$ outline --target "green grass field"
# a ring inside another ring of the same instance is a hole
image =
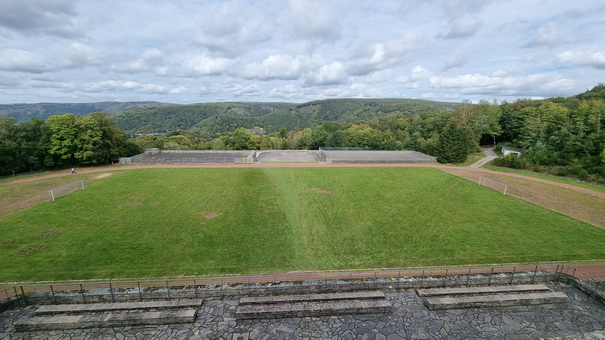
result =
[[[318,270],[576,260],[605,258],[605,230],[578,221],[434,169],[416,168],[243,168],[239,169],[154,169],[114,171],[111,176],[91,182],[86,189],[0,218],[0,282],[35,280],[162,277],[167,276],[264,273],[300,270]]]

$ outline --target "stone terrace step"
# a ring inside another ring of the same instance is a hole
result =
[[[159,301],[133,302],[111,303],[76,304],[54,305],[46,305],[39,307],[34,314],[49,314],[72,313],[70,314],[80,313],[129,310],[162,309],[190,307],[198,307],[202,305],[203,300],[199,299],[183,299],[179,300]]]
[[[349,314],[388,313],[392,312],[392,306],[387,300],[356,300],[309,301],[286,302],[263,304],[247,304],[238,306],[235,314],[236,318],[245,318],[249,319],[270,318],[301,317]]]
[[[20,332],[27,331],[40,331],[87,328],[106,327],[119,327],[149,325],[161,325],[172,324],[193,323],[195,320],[196,309],[190,308],[185,309],[173,310],[168,310],[156,312],[141,312],[135,313],[119,312],[113,313],[89,315],[65,315],[43,316],[35,316],[21,321],[15,324],[15,329]]]
[[[482,307],[500,307],[507,306],[530,305],[553,303],[561,303],[567,301],[567,295],[561,292],[541,292],[539,293],[515,294],[493,295],[467,296],[445,297],[430,297],[426,298],[426,304],[429,309],[456,309]]]
[[[345,292],[327,293],[305,294],[280,295],[272,296],[250,297],[240,298],[240,305],[247,304],[266,304],[288,302],[317,301],[346,300],[354,299],[358,300],[375,299],[384,299],[385,297],[384,293],[378,289],[374,291],[359,291]]]
[[[537,284],[533,285],[510,285],[496,286],[474,287],[437,288],[423,289],[416,289],[418,295],[422,297],[429,296],[452,295],[479,294],[485,294],[504,293],[508,292],[513,293],[530,292],[549,291],[548,287],[542,284]]]

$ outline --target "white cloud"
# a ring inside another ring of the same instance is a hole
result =
[[[186,60],[181,64],[186,76],[214,75],[224,74],[232,67],[235,62],[234,60],[225,58],[215,58],[205,55],[200,55]]]
[[[246,85],[236,84],[238,85],[233,85],[225,89],[226,91],[234,94],[237,96],[254,96],[258,94],[259,94],[260,90],[259,86],[255,84]]]
[[[419,65],[412,67],[410,72],[410,76],[404,77],[400,77],[396,78],[397,82],[407,83],[407,86],[411,88],[419,88],[419,81],[427,79],[433,75],[432,72]]]
[[[51,69],[46,60],[42,57],[36,54],[27,51],[15,49],[5,49],[0,52],[0,70],[15,72],[41,73],[49,71]]]
[[[83,67],[89,65],[100,65],[103,63],[101,53],[96,49],[88,46],[78,42],[70,44],[66,56],[62,59],[62,63],[64,67],[69,68],[78,68]]]
[[[458,67],[464,66],[469,61],[470,55],[469,51],[470,52],[468,47],[465,47],[458,49],[455,53],[449,56],[446,60],[444,67],[445,70],[447,70]]]
[[[349,73],[353,75],[365,75],[391,67],[401,62],[407,54],[418,48],[422,42],[425,36],[422,32],[412,31],[405,34],[403,38],[396,40],[389,41],[385,43],[376,43],[372,45],[364,47],[357,51],[354,55],[345,65]]]
[[[529,41],[523,44],[522,47],[526,48],[537,47],[543,47],[541,46],[550,47],[554,47],[560,43],[560,39],[555,23],[548,23],[548,24],[541,26],[535,36]]]
[[[303,74],[319,66],[324,62],[323,57],[315,54],[311,55],[300,55],[294,56],[283,54],[277,54],[275,55],[271,55],[259,63],[257,62],[247,64],[244,71],[244,76],[247,78],[252,78],[264,80],[276,79],[289,80],[293,80],[301,78]]]
[[[272,89],[269,93],[271,97],[284,99],[288,100],[292,100],[304,98],[307,94],[311,93],[309,89],[302,88],[294,84],[288,84],[283,86]]]
[[[605,69],[605,50],[601,51],[568,51],[561,53],[557,55],[557,61],[564,64],[570,64],[580,66],[587,66],[592,67],[598,69]]]
[[[342,62],[334,62],[329,64],[321,66],[319,69],[310,73],[305,80],[305,86],[325,85],[329,85],[342,84],[348,82],[348,75],[345,67]]]
[[[62,37],[71,37],[77,35],[72,19],[76,14],[74,7],[75,2],[70,0],[22,0],[16,1],[6,0],[0,2],[0,27],[11,31],[27,35],[54,35]]]
[[[184,92],[184,87],[168,87],[160,85],[148,83],[143,83],[135,81],[121,81],[111,80],[109,81],[103,81],[83,84],[79,89],[85,92],[103,92],[126,91],[132,91],[137,93],[154,94],[176,94]]]
[[[238,1],[228,1],[222,3],[221,7],[215,11],[211,9],[212,15],[208,15],[202,23],[200,32],[193,39],[194,43],[201,45],[207,48],[210,54],[215,55],[233,58],[245,53],[251,47],[270,38],[272,33],[267,21],[260,18],[254,15],[256,12],[253,7],[244,4]]]
[[[164,54],[160,50],[156,48],[152,48],[144,51],[143,55],[139,59],[124,66],[119,66],[115,69],[122,72],[136,73],[141,72],[151,72],[159,76],[163,76],[167,74],[169,68],[165,65],[164,58]]]
[[[452,39],[467,38],[475,34],[481,27],[484,24],[474,16],[467,16],[462,18],[454,20],[448,33],[442,36],[446,39]]]
[[[329,42],[337,40],[341,35],[341,27],[338,19],[342,16],[342,8],[339,9],[335,8],[335,2],[331,2],[312,0],[290,0],[290,22],[292,29],[292,35],[300,38],[325,42]]]
[[[546,96],[556,96],[564,93],[574,88],[575,84],[574,80],[567,79],[555,73],[545,74],[531,74],[523,76],[509,76],[499,72],[491,75],[475,74],[467,74],[455,77],[449,77],[433,76],[429,78],[430,87],[434,89],[456,89],[461,91],[462,93],[512,96],[516,95],[521,96],[539,95]]]
[[[362,84],[358,83],[353,83],[347,88],[340,90],[329,90],[324,92],[323,96],[327,97],[346,98],[376,98],[384,96],[384,95],[379,89]]]

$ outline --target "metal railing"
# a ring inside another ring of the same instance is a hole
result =
[[[30,283],[7,286],[0,288],[0,310],[15,307],[21,307],[38,303],[73,303],[108,302],[135,300],[166,299],[188,297],[198,297],[202,295],[224,295],[238,287],[246,289],[265,288],[275,288],[281,284],[290,283],[290,287],[284,286],[280,288],[288,289],[294,286],[331,286],[335,289],[360,284],[374,284],[383,282],[389,287],[401,288],[444,287],[450,286],[508,284],[537,282],[536,277],[544,282],[544,276],[538,273],[553,273],[547,277],[552,281],[559,280],[562,276],[579,279],[587,285],[598,291],[605,293],[605,282],[571,266],[556,264],[526,265],[479,267],[432,268],[418,269],[307,273],[290,273],[259,275],[168,279],[91,281],[52,283]],[[402,285],[403,280],[408,280],[406,285]]]

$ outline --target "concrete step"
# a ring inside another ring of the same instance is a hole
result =
[[[384,299],[380,300],[359,300],[353,299],[351,300],[335,300],[286,302],[262,304],[249,304],[239,305],[235,314],[236,318],[254,319],[271,318],[302,317],[350,314],[375,314],[388,313],[392,312],[392,305]]]
[[[36,316],[23,320],[15,324],[15,329],[20,332],[33,331],[40,331],[72,329],[108,327],[119,327],[149,325],[160,325],[190,323],[195,322],[196,309],[190,308],[185,309],[171,310],[152,312],[111,312],[102,314],[84,315],[66,315]]]
[[[487,295],[469,296],[431,297],[426,298],[425,303],[429,309],[457,309],[468,308],[491,307],[517,306],[556,303],[562,303],[567,301],[567,295],[561,292],[539,292],[537,293],[515,294]]]
[[[45,305],[38,308],[35,312],[35,314],[56,314],[69,313],[71,314],[97,312],[112,311],[139,310],[160,309],[168,309],[190,307],[198,307],[202,305],[203,300],[199,299],[180,299],[178,300],[156,301],[134,302],[108,303],[76,304],[52,305]]]
[[[546,286],[542,284],[535,284],[531,285],[511,285],[493,286],[471,287],[436,288],[424,289],[417,289],[416,291],[419,297],[433,296],[456,295],[483,294],[508,293],[534,292],[549,291],[550,289]]]
[[[264,304],[288,302],[317,301],[345,300],[352,299],[360,300],[373,299],[385,299],[384,291],[377,290],[372,291],[358,291],[346,292],[326,293],[304,294],[281,295],[254,297],[245,297],[240,299],[240,305],[247,304]]]

